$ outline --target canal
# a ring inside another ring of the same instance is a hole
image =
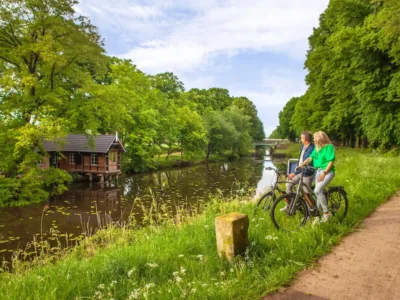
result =
[[[139,224],[144,222],[144,211],[152,209],[155,203],[157,207],[162,207],[173,215],[178,208],[187,209],[196,209],[200,203],[208,201],[211,195],[219,194],[225,197],[232,195],[241,195],[251,189],[255,198],[274,181],[274,172],[264,170],[268,166],[274,166],[272,161],[268,160],[243,159],[233,162],[207,164],[122,177],[119,182],[118,186],[102,186],[97,183],[78,183],[70,186],[68,191],[59,196],[53,197],[44,203],[21,207],[0,208],[0,260],[9,260],[13,251],[26,248],[32,240],[58,240],[69,245],[84,235],[91,234],[99,227],[111,222],[122,224],[133,219]]]

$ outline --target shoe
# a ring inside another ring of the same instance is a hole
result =
[[[321,221],[323,223],[328,222],[331,217],[331,214],[330,213],[326,214],[324,213],[322,218]]]
[[[280,209],[281,212],[288,212],[288,210],[289,206],[287,204],[285,207]]]
[[[320,217],[315,217],[314,221],[312,222],[312,226],[315,226],[319,224],[320,222]]]

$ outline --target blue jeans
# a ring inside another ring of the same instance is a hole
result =
[[[323,192],[324,188],[331,182],[335,175],[335,173],[331,171],[326,174],[324,180],[318,183],[318,179],[321,174],[322,174],[324,170],[320,169],[316,171],[315,180],[315,187],[314,192],[317,198],[317,207],[322,208],[323,212],[326,213],[328,212],[328,206],[326,197],[324,193]]]

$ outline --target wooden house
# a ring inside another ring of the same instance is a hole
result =
[[[116,176],[121,173],[120,167],[121,157],[121,152],[126,152],[117,135],[99,135],[91,139],[83,134],[71,134],[66,137],[55,141],[43,141],[44,150],[49,154],[39,163],[38,167],[45,169],[52,167],[60,168],[70,173],[80,173],[88,176],[91,181],[95,175],[103,182],[106,177]]]

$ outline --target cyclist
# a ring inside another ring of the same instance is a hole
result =
[[[331,182],[335,175],[334,163],[335,159],[335,150],[327,134],[321,131],[317,131],[319,132],[314,133],[314,138],[315,148],[309,157],[299,165],[302,167],[312,162],[317,170],[315,178],[315,187],[314,191],[316,195],[317,199],[317,206],[321,208],[323,212],[322,220],[318,217],[314,220],[313,224],[320,222],[324,222],[328,221],[330,217],[330,213],[328,211],[328,206],[326,197],[323,192],[325,187]]]
[[[288,175],[288,179],[291,182],[286,184],[286,193],[288,194],[292,193],[292,189],[294,185],[299,183],[301,175],[303,177],[303,182],[309,189],[303,186],[303,190],[305,194],[306,199],[308,203],[312,207],[312,201],[311,201],[308,193],[311,189],[312,181],[314,177],[314,171],[310,170],[304,170],[303,176],[301,170],[297,169],[295,172]],[[311,132],[307,131],[303,131],[301,134],[301,138],[302,146],[300,150],[298,166],[301,164],[310,156],[314,149],[314,145],[311,140],[312,136]],[[282,208],[281,211],[286,211],[288,207],[287,205],[286,207]]]

